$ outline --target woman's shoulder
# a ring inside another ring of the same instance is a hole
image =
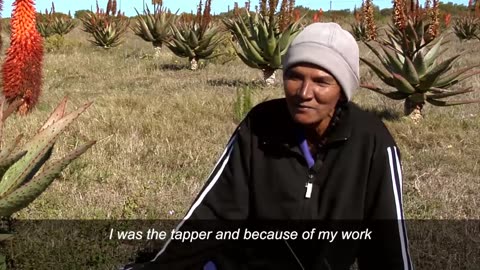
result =
[[[246,116],[244,121],[251,132],[260,137],[282,137],[288,133],[293,132],[294,124],[289,112],[285,98],[279,98],[261,102],[253,107]]]
[[[352,126],[353,130],[358,134],[362,134],[364,136],[371,136],[388,143],[394,143],[392,136],[388,128],[379,116],[374,113],[373,112],[360,107],[359,105],[352,102],[349,102],[347,106],[349,122]]]
[[[285,98],[275,98],[277,99],[266,100],[254,106],[249,113],[251,117],[262,118],[268,117],[272,117],[277,114],[282,112],[287,114],[288,110],[287,104]]]
[[[246,117],[247,120],[253,123],[260,124],[275,123],[280,122],[280,123],[284,122],[289,119],[289,114],[287,104],[285,98],[278,98],[264,101],[254,106],[249,112]]]

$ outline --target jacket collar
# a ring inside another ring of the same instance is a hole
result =
[[[264,134],[261,138],[263,144],[274,145],[281,145],[301,154],[299,146],[304,138],[303,133],[303,128],[299,123],[294,122],[288,110],[285,105],[285,109],[278,113],[278,122],[277,124],[279,127],[278,131],[267,134],[269,135]],[[338,125],[334,127],[329,136],[327,137],[326,142],[323,147],[328,147],[334,144],[347,141],[351,137],[353,121],[350,108],[352,104],[348,103],[342,111],[341,117]]]

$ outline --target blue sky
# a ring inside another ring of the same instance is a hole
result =
[[[54,0],[56,11],[66,13],[70,11],[73,15],[76,10],[83,9],[95,9],[96,4],[96,0]],[[163,0],[164,5],[174,11],[180,8],[180,12],[189,12],[196,9],[199,0]],[[136,14],[134,8],[137,8],[141,13],[143,1],[147,4],[151,4],[151,0],[116,0],[118,4],[128,17]],[[296,0],[296,5],[300,5],[316,9],[328,10],[330,7],[330,0]],[[332,9],[352,9],[355,5],[360,6],[362,1],[363,0],[332,0]],[[234,2],[237,0],[212,0],[212,11],[215,13],[226,11],[229,5],[232,9]],[[11,17],[13,0],[5,0],[2,13],[2,17]],[[35,0],[37,10],[43,12],[46,8],[50,9],[52,0]],[[373,0],[374,4],[380,6],[380,8],[390,7],[392,0]],[[467,5],[469,0],[450,0],[445,2],[452,2]],[[107,0],[99,0],[99,6],[105,8]],[[252,9],[258,4],[258,0],[251,0]],[[243,7],[245,0],[238,0],[239,5]]]

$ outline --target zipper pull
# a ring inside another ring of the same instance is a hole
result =
[[[310,198],[311,196],[313,184],[309,182],[307,182],[305,186],[306,188],[305,198]]]

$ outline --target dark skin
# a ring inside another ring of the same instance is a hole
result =
[[[302,63],[289,68],[284,74],[284,91],[289,111],[294,121],[305,127],[306,138],[311,150],[312,154],[316,154],[317,151],[316,146],[321,144],[324,137],[325,133],[334,114],[336,104],[341,100],[346,99],[342,93],[341,87],[333,76],[323,68],[309,63]]]

